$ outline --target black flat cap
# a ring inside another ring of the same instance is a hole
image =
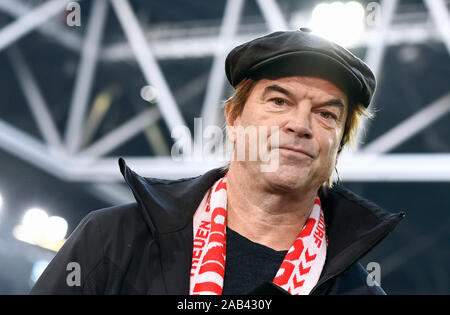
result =
[[[228,80],[234,88],[245,78],[259,79],[264,78],[276,78],[297,75],[305,75],[321,77],[334,83],[344,91],[350,99],[368,108],[376,88],[376,79],[370,68],[360,59],[346,49],[332,42],[311,33],[309,29],[301,28],[300,30],[292,31],[275,32],[255,39],[234,48],[228,55],[225,62],[225,69]]]

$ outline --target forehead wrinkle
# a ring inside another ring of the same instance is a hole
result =
[[[285,88],[277,84],[273,84],[265,87],[263,92],[262,97],[264,97],[271,92],[278,92],[283,94],[290,98],[296,99],[294,98],[296,98],[294,94],[292,92]]]
[[[297,102],[302,101],[308,98],[312,101],[314,96],[309,96],[308,93],[309,88],[303,84],[300,83],[300,86],[292,87],[289,81],[287,82],[281,82],[277,81],[279,82],[274,82],[264,87],[261,97],[263,98],[271,92],[277,92],[285,95],[285,96],[294,100]]]
[[[336,105],[340,107],[341,117],[344,116],[348,109],[347,98],[346,94],[331,82],[321,78],[311,77],[294,76],[292,77],[287,77],[274,80],[270,79],[263,79],[258,83],[263,83],[258,98],[262,101],[264,98],[271,90],[282,93],[291,98],[296,102],[310,101],[312,106],[323,105],[328,102],[335,103],[341,102],[343,106]]]
[[[323,79],[318,78],[302,77],[290,77],[286,78],[282,78],[278,80],[271,80],[264,89],[264,92],[267,92],[267,89],[276,90],[286,95],[300,100],[307,99],[313,100],[318,98],[331,100],[332,99],[339,99],[345,104],[345,97],[346,96],[342,97],[336,93],[330,92],[330,90],[335,90],[336,88],[332,83]],[[317,85],[313,84],[317,81]],[[293,83],[296,86],[292,86]],[[276,89],[272,89],[273,86]]]

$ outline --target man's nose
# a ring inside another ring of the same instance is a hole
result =
[[[311,123],[311,112],[308,106],[299,106],[293,113],[292,111],[292,116],[289,117],[289,121],[285,127],[287,132],[291,133],[295,133],[296,136],[301,137],[311,138],[312,134]]]

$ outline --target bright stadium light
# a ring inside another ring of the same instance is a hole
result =
[[[22,222],[22,233],[23,231],[22,237],[32,244],[38,244],[42,240],[48,218],[47,214],[44,210],[37,208],[32,208],[27,210],[23,217]]]
[[[67,221],[61,217],[55,216],[49,217],[47,213],[43,210],[38,208],[32,208],[25,212],[21,224],[15,227],[12,234],[19,240],[30,244],[37,245],[44,248],[56,251],[64,244],[68,226]]]
[[[67,221],[61,217],[55,216],[53,216],[48,218],[47,223],[47,227],[45,233],[45,238],[49,241],[54,242],[58,242],[64,239],[66,235],[68,227]]]
[[[150,103],[154,103],[158,101],[158,91],[154,87],[150,85],[145,85],[147,86],[142,87],[140,92],[141,98]]]
[[[358,1],[352,1],[344,3],[339,1],[329,3],[320,3],[313,9],[311,19],[308,25],[308,28],[312,29],[312,32],[337,43],[345,47],[354,46],[360,39],[364,31],[364,23],[365,11],[363,6]]]

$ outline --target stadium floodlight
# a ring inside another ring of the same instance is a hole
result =
[[[65,238],[67,232],[68,226],[67,222],[64,218],[57,216],[52,216],[48,218],[47,223],[47,227],[45,233],[45,239],[50,242],[54,243],[59,242]]]
[[[158,100],[158,91],[154,87],[150,85],[143,86],[140,92],[141,98],[150,103],[156,103]]]
[[[345,47],[350,47],[355,45],[362,37],[364,30],[364,26],[365,10],[361,3],[354,1],[344,3],[340,1],[336,1],[331,3],[320,3],[313,8],[311,19],[307,27],[311,29],[313,33],[337,43]]]
[[[68,227],[67,221],[63,217],[53,216],[49,217],[46,211],[39,208],[31,208],[25,212],[21,224],[16,226],[13,230],[14,237],[19,240],[30,244],[39,246],[56,252],[64,243]]]
[[[42,240],[48,218],[47,212],[39,208],[32,208],[27,210],[24,215],[22,221],[21,238],[27,242],[33,244],[38,244]]]

